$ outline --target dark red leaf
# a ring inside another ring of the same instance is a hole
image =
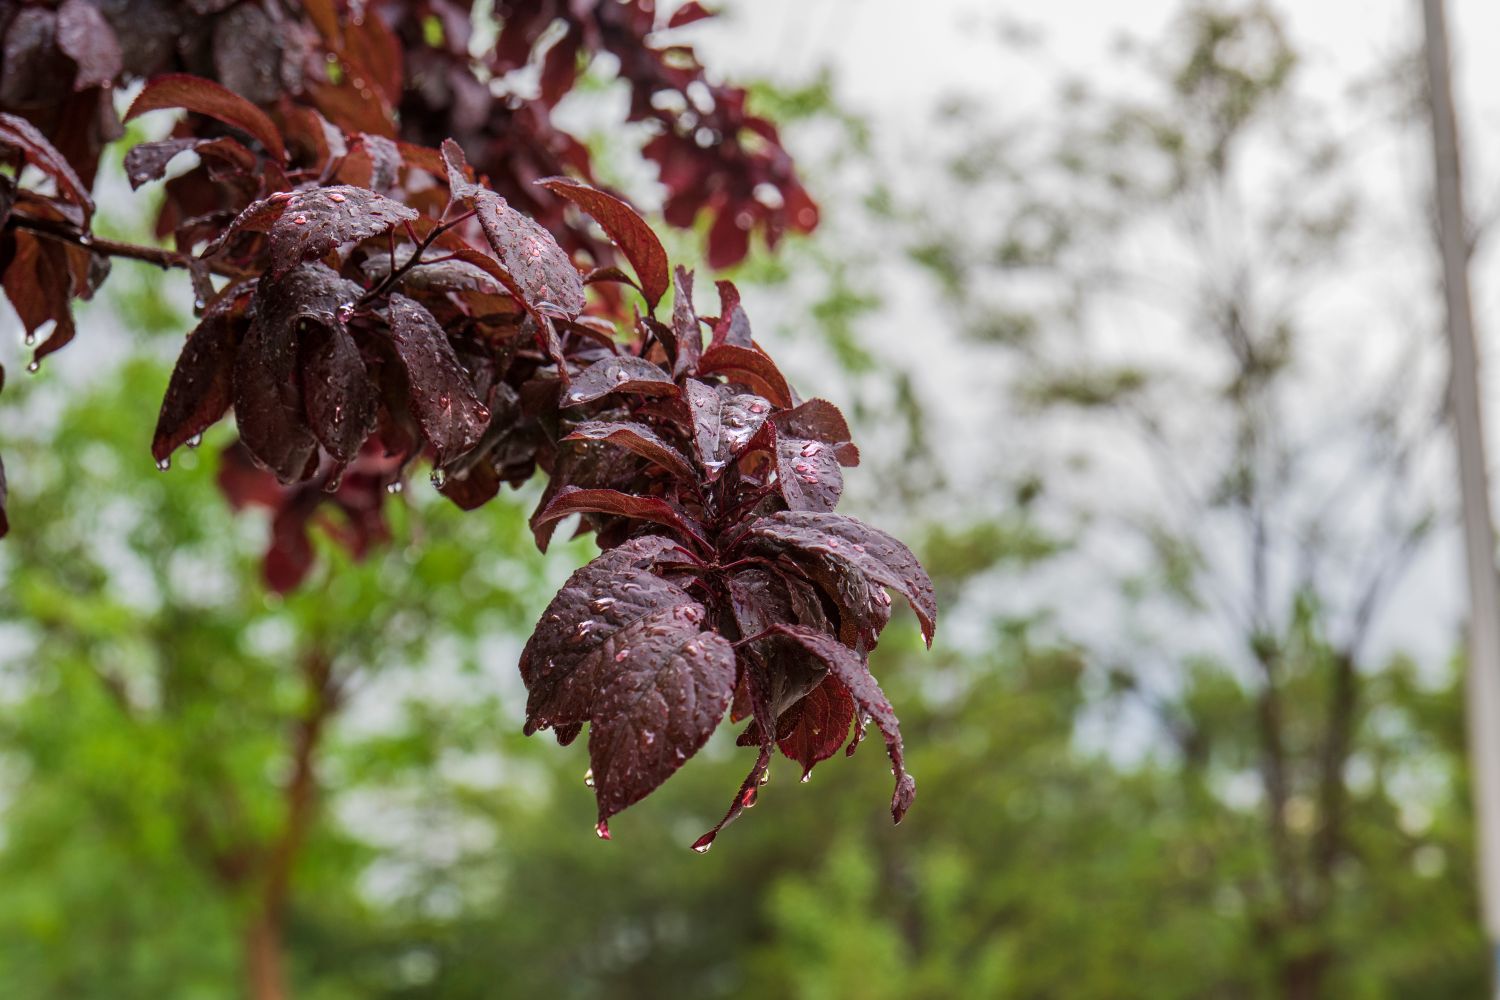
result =
[[[656,523],[674,529],[685,539],[692,539],[707,548],[702,527],[677,506],[659,497],[637,496],[610,489],[585,489],[569,486],[561,490],[532,520],[533,529],[575,513],[597,513]]]
[[[777,632],[795,641],[825,663],[830,673],[844,684],[861,713],[870,717],[883,735],[896,777],[896,785],[892,800],[893,822],[900,823],[910,806],[915,794],[915,781],[905,770],[902,740],[896,715],[862,657],[829,635],[801,626],[781,625],[776,627]]]
[[[65,0],[57,9],[57,47],[78,65],[78,73],[74,83],[74,90],[111,85],[123,69],[119,42],[113,30],[96,5],[86,0]]]
[[[254,318],[236,356],[234,368],[234,408],[241,439],[251,454],[285,483],[307,478],[315,468],[318,441],[308,424],[299,369],[298,338],[307,327],[342,328],[341,308],[356,299],[363,289],[320,264],[306,264],[280,279],[263,279],[256,288],[253,300]]]
[[[834,445],[846,443],[851,440],[851,432],[846,420],[836,406],[824,399],[809,399],[794,408],[779,413],[773,418],[780,432],[792,437]]]
[[[666,442],[647,425],[633,422],[590,421],[579,425],[563,440],[584,440],[608,442],[646,458],[680,479],[691,481],[696,478],[696,473],[686,457],[676,448]]]
[[[269,117],[251,102],[214,82],[203,78],[185,74],[170,74],[153,78],[139,94],[124,117],[125,123],[152,110],[181,109],[211,117],[239,129],[254,138],[279,162],[285,159],[285,151],[281,135]]]
[[[398,279],[399,285],[419,291],[475,291],[498,294],[505,287],[489,271],[466,260],[450,259],[431,262],[421,262]],[[391,270],[391,259],[388,253],[371,254],[360,267],[373,282],[387,277]],[[398,261],[404,263],[406,259],[398,255]]]
[[[644,359],[631,356],[611,356],[595,362],[572,380],[569,391],[562,401],[564,406],[574,406],[593,401],[615,392],[630,392],[654,395],[674,395],[679,391],[670,376],[657,365]]]
[[[15,231],[11,237],[14,241],[13,253],[0,278],[7,298],[20,320],[29,340],[50,321],[55,321],[54,335],[61,329],[71,338],[72,324],[69,302],[71,291],[71,276],[68,272],[66,254],[61,244],[44,240],[26,231]]]
[[[854,720],[855,705],[848,688],[837,676],[828,676],[783,716],[778,732],[777,745],[784,755],[802,765],[804,777],[810,774],[816,764],[834,756],[847,740]]]
[[[669,29],[685,26],[710,17],[716,16],[715,12],[707,10],[696,0],[689,0],[674,11],[666,24]]]
[[[674,274],[674,298],[672,322],[672,332],[675,343],[674,376],[680,378],[688,374],[696,374],[702,351],[702,331],[692,302],[693,274],[679,265]]]
[[[232,306],[239,296],[229,296],[208,311],[188,339],[177,361],[164,397],[152,445],[152,454],[156,461],[163,462],[181,445],[200,435],[222,417],[232,403],[232,372],[241,318],[233,314]]]
[[[651,571],[656,566],[687,558],[675,543],[660,535],[638,537],[607,551],[573,573],[543,613],[521,654],[519,668],[528,692],[526,734],[547,728],[580,724],[588,721],[592,687],[573,679],[576,672],[587,668],[593,653],[616,632],[655,611],[694,602],[685,590]]]
[[[712,332],[711,345],[727,344],[750,349],[753,345],[751,330],[748,318],[740,303],[740,295],[735,285],[728,281],[718,281],[716,285],[720,299],[720,314]]]
[[[282,211],[270,225],[271,276],[278,277],[304,262],[321,258],[340,245],[362,240],[385,233],[401,223],[417,220],[419,214],[406,206],[367,189],[341,185],[295,193],[281,201]]]
[[[790,408],[795,404],[785,379],[773,361],[760,350],[725,343],[711,347],[703,353],[698,368],[700,374],[723,374],[735,381],[743,382],[780,407]]]
[[[619,247],[634,270],[649,309],[654,311],[667,290],[670,278],[667,255],[658,238],[643,218],[623,199],[568,177],[553,177],[537,182],[552,192],[573,202],[597,222]]]
[[[519,290],[524,304],[534,313],[560,313],[572,319],[582,312],[585,304],[584,286],[579,271],[549,232],[534,221],[513,209],[500,196],[488,191],[481,191],[473,197],[476,214],[488,241]]]
[[[29,163],[53,179],[60,194],[83,211],[85,218],[92,214],[94,206],[87,189],[67,160],[30,121],[11,114],[0,111],[0,145],[19,149]]]
[[[736,392],[728,387],[706,383],[690,378],[683,383],[683,390],[693,423],[694,445],[710,481],[717,479],[725,467],[745,449],[770,414],[771,406],[767,400],[754,394]]]
[[[925,639],[930,647],[935,627],[937,609],[931,580],[908,548],[890,535],[845,515],[807,511],[786,511],[760,518],[749,527],[749,538],[765,540],[777,548],[814,555],[834,566],[842,573],[866,578],[879,586],[894,589],[905,597],[919,618]]]
[[[127,178],[133,189],[163,177],[170,162],[181,152],[192,151],[206,159],[211,157],[223,163],[230,164],[241,171],[249,171],[255,166],[255,158],[245,146],[231,138],[223,137],[218,139],[176,138],[138,144],[126,153],[124,162]]]
[[[474,181],[473,174],[462,149],[451,137],[443,140],[440,151],[452,199],[456,201],[473,199],[484,193],[484,189]]]
[[[749,254],[750,226],[754,218],[745,210],[732,204],[720,209],[709,232],[707,258],[710,268],[723,269],[739,263]]]
[[[272,520],[270,542],[262,564],[262,574],[268,588],[277,593],[287,593],[297,588],[311,570],[315,557],[309,530],[311,516],[316,509],[316,496],[310,494],[292,498],[277,510]]]
[[[778,428],[775,443],[776,467],[778,488],[789,509],[795,511],[831,511],[837,506],[843,490],[843,478],[834,447],[821,441],[791,436]]]
[[[138,144],[125,154],[124,165],[128,181],[133,189],[137,189],[144,184],[159,179],[164,175],[168,165],[179,153],[193,149],[205,141],[197,138],[176,138]]]
[[[705,628],[706,609],[693,601],[662,608],[621,629],[602,642],[590,658],[590,664],[575,674],[585,684],[592,680],[596,689],[590,702],[590,755],[600,822],[640,800],[666,780],[706,743],[728,708],[735,682],[735,653],[729,641]]]
[[[309,427],[327,452],[341,465],[352,461],[374,424],[376,405],[375,390],[358,349],[343,324],[312,324],[300,337],[299,348],[304,404]]]
[[[435,454],[435,463],[440,467],[473,448],[481,439],[490,420],[490,413],[475,394],[472,382],[461,366],[446,336],[437,322],[423,306],[401,294],[391,294],[389,309],[389,323],[392,342],[406,375],[412,411]]]

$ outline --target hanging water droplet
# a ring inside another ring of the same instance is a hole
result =
[[[430,481],[433,486],[438,489],[442,489],[446,482],[446,474],[442,469],[436,468],[431,472]]]
[[[809,783],[811,776],[811,770],[804,772],[800,779],[800,783]]]
[[[39,371],[41,366],[39,360],[33,360],[27,364],[26,369],[28,373],[35,374]]]
[[[590,768],[586,770],[583,779],[584,783],[587,787],[591,788],[595,787],[594,771]]]
[[[171,466],[171,461],[170,457],[165,457],[160,459],[156,462],[156,466],[159,471],[165,472],[169,470]]]
[[[385,488],[388,494],[400,494],[404,488],[402,480],[396,480],[387,484]]]
[[[758,784],[762,786],[766,785],[770,779],[770,772],[767,770],[761,774]]]
[[[710,850],[717,833],[711,832],[702,836],[691,845],[693,850],[700,854],[706,853]]]
[[[29,330],[24,335],[24,344],[29,347],[34,346],[37,339],[35,333]]]
[[[744,808],[753,808],[756,804],[758,800],[758,787],[753,786],[746,790],[742,797],[741,801]]]
[[[611,835],[607,821],[601,820],[596,824],[595,831],[599,839],[607,841],[611,839]]]
[[[196,449],[202,444],[202,437],[201,433],[192,435],[185,443],[191,449]]]

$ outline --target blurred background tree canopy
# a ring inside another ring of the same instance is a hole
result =
[[[161,397],[179,315],[150,272],[115,284],[85,318],[117,317],[116,364],[105,379],[17,380],[0,404],[18,531],[0,549],[0,973],[5,996],[76,998],[231,996],[267,906],[285,906],[294,992],[305,998],[652,997],[1474,997],[1485,990],[1456,657],[1411,654],[1371,636],[1402,609],[1393,594],[1452,511],[1431,483],[1442,383],[1431,353],[1433,309],[1391,307],[1367,248],[1396,232],[1420,241],[1426,208],[1368,191],[1351,162],[1411,139],[1414,70],[1401,58],[1357,89],[1366,117],[1344,122],[1306,79],[1305,60],[1272,6],[1227,1],[1187,3],[1164,37],[1120,46],[1119,61],[1059,79],[1048,109],[1033,119],[958,98],[933,111],[930,162],[944,181],[916,190],[870,150],[869,124],[840,106],[836,80],[754,88],[752,97],[807,150],[800,161],[830,215],[819,236],[751,257],[735,277],[782,306],[780,327],[756,332],[841,384],[870,459],[850,480],[851,508],[904,519],[953,623],[930,657],[909,614],[895,621],[871,662],[901,712],[920,801],[899,830],[877,808],[890,778],[876,752],[828,763],[807,786],[779,759],[757,809],[710,855],[686,852],[740,772],[721,737],[653,798],[615,819],[616,844],[595,840],[584,749],[522,738],[517,652],[548,597],[593,542],[534,553],[526,521],[535,493],[508,494],[470,515],[415,489],[388,545],[357,562],[319,534],[320,568],[299,592],[269,596],[258,578],[266,521],[229,510],[214,485],[227,433],[157,473],[141,405]],[[880,279],[893,266],[942,304],[925,321],[960,331],[950,347],[983,391],[938,399],[867,325],[910,290]],[[1049,62],[1034,35],[1013,26],[994,58]],[[1369,315],[1323,308],[1330,286]],[[610,137],[595,138],[601,173],[610,176]],[[962,464],[937,441],[962,441]]]

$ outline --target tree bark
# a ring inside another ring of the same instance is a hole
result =
[[[1434,183],[1451,363],[1450,406],[1458,461],[1470,603],[1466,707],[1478,844],[1481,901],[1486,932],[1493,949],[1500,940],[1500,584],[1496,576],[1494,527],[1491,512],[1478,376],[1478,357],[1468,276],[1469,243],[1467,239],[1457,118],[1453,98],[1445,12],[1442,0],[1423,0],[1429,109],[1431,116]]]
[[[288,1000],[283,963],[283,946],[281,921],[279,915],[258,910],[244,929],[243,952],[247,990],[250,1000]]]
[[[307,706],[292,730],[292,771],[283,790],[286,812],[282,829],[263,853],[257,873],[255,906],[243,933],[243,962],[249,1000],[287,1000],[291,995],[285,973],[284,918],[290,895],[292,870],[314,819],[317,795],[316,756],[326,724],[339,707],[339,687],[334,676],[330,657],[316,648],[303,656],[300,665],[306,688]]]

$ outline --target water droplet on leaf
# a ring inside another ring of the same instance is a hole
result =
[[[594,771],[590,767],[585,773],[583,779],[585,785],[591,788],[595,787]]]
[[[710,849],[717,834],[711,832],[702,836],[691,845],[694,851],[700,854],[707,853]]]
[[[596,824],[595,831],[599,839],[607,841],[611,839],[611,835],[607,821],[601,820]]]

